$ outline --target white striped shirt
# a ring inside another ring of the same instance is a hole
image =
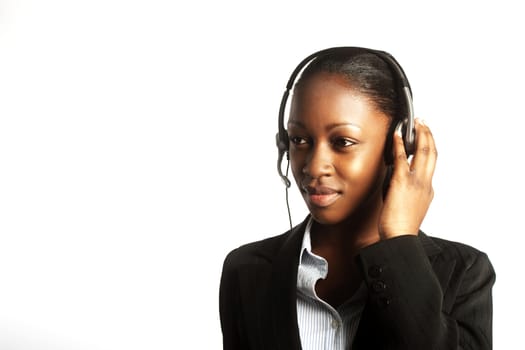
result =
[[[305,230],[300,256],[297,280],[297,312],[302,350],[350,350],[366,300],[366,287],[364,282],[352,297],[336,309],[318,297],[315,291],[315,285],[317,280],[326,278],[328,271],[328,264],[325,259],[312,253],[311,246],[310,230],[312,223],[311,218]]]

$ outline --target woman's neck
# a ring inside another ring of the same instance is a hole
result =
[[[334,307],[338,307],[355,293],[363,279],[355,259],[361,249],[379,240],[378,222],[381,206],[373,207],[380,209],[371,211],[365,211],[368,215],[361,215],[351,218],[337,225],[323,225],[314,221],[311,227],[311,239],[312,251],[316,254],[325,258],[328,263],[328,273],[325,279],[317,281],[315,289],[318,296]]]
[[[312,248],[313,252],[326,258],[325,254],[353,259],[362,248],[377,242],[380,238],[378,228],[379,216],[381,213],[382,205],[376,203],[356,213],[342,222],[335,225],[325,225],[314,221],[311,227],[311,232]]]

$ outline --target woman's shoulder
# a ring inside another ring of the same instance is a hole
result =
[[[293,255],[296,250],[299,250],[303,235],[308,220],[308,216],[304,221],[283,233],[240,245],[236,248],[230,251],[227,255],[224,262],[225,267],[253,264],[266,263],[271,263],[280,252],[287,255]]]
[[[421,241],[427,250],[434,249],[441,260],[454,260],[458,263],[465,266],[467,269],[476,264],[491,265],[489,257],[485,252],[474,246],[463,242],[427,235],[423,233],[421,236]]]
[[[225,259],[225,265],[236,266],[243,264],[270,262],[280,249],[288,237],[292,233],[288,232],[273,236],[272,236],[259,240],[243,244],[236,248],[235,248],[228,253]]]

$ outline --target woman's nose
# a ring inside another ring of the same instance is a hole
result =
[[[302,171],[305,175],[315,179],[325,176],[329,176],[333,171],[332,157],[331,153],[326,146],[319,144],[312,148],[311,151],[306,159],[306,161]]]

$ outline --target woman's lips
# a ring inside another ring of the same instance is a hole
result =
[[[307,201],[311,204],[318,207],[325,207],[329,206],[335,202],[339,196],[339,192],[334,189],[328,187],[322,186],[317,187],[306,186],[304,189],[307,196]]]

